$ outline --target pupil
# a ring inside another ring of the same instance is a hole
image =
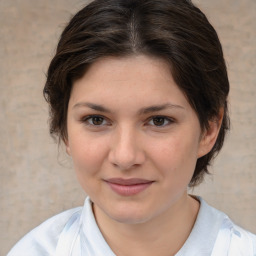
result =
[[[92,120],[94,125],[101,125],[103,121],[103,118],[101,117],[93,117],[93,119]]]
[[[156,126],[162,126],[164,123],[164,118],[158,117],[159,118],[154,118],[153,121]]]

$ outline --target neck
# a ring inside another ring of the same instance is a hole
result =
[[[199,209],[199,201],[186,194],[179,200],[168,210],[147,222],[143,223],[133,224],[121,223],[114,220],[105,215],[99,208],[94,206],[95,217],[99,227],[106,241],[117,256],[136,255],[144,256],[145,255],[149,256],[158,255],[166,256],[174,255],[179,251],[187,239],[194,225]]]

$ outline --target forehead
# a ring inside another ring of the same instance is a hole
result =
[[[113,104],[117,105],[128,104],[136,105],[147,104],[161,104],[170,103],[176,105],[181,104],[187,108],[189,104],[186,98],[173,79],[170,67],[167,62],[161,59],[140,55],[120,58],[114,57],[109,57],[98,60],[89,67],[83,77],[74,82],[70,100],[73,104],[77,104],[77,102],[90,99],[99,103],[104,102],[109,105]]]
[[[173,80],[170,67],[165,60],[155,57],[151,57],[144,55],[131,55],[133,56],[119,57],[105,57],[98,60],[89,66],[85,74],[87,80],[96,78],[95,75],[98,74],[96,79],[100,80],[102,77],[104,81],[109,80],[124,81],[124,80],[128,81],[137,80],[139,75],[144,80],[153,80],[157,79],[168,80]]]

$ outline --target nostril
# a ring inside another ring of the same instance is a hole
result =
[[[126,154],[123,155],[119,153],[115,152],[111,152],[109,155],[109,160],[111,164],[115,167],[120,169],[121,170],[127,170],[132,169],[141,165],[145,161],[145,157],[143,153],[139,151],[137,151],[133,153],[135,154],[130,155]]]
[[[136,132],[132,127],[127,127],[122,126],[124,127],[120,127],[117,133],[113,134],[111,148],[109,152],[109,157],[108,157],[111,164],[116,167],[122,170],[127,170],[135,167],[143,163],[145,157],[143,154],[142,148],[138,145],[142,145],[141,143],[139,144],[137,139]]]

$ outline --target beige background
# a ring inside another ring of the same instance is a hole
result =
[[[0,0],[0,142],[0,240],[0,256],[5,255],[12,245],[27,232],[32,228],[47,218],[66,209],[82,204],[85,195],[77,183],[72,170],[72,165],[62,148],[58,151],[57,146],[50,137],[48,133],[47,118],[48,110],[42,95],[42,90],[48,63],[52,56],[60,32],[71,15],[84,5],[86,1],[70,0]],[[206,13],[218,32],[224,48],[230,77],[231,87],[230,103],[231,109],[232,129],[224,149],[213,167],[214,174],[198,189],[193,193],[202,195],[208,202],[227,213],[239,224],[252,231],[256,232],[256,103],[256,0],[195,0]]]

